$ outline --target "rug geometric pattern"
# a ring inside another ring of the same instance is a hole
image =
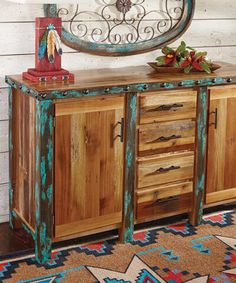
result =
[[[145,231],[140,231],[135,234],[133,242],[125,245],[121,244],[114,239],[97,243],[80,245],[62,250],[53,252],[52,260],[46,264],[42,266],[36,262],[34,257],[19,260],[5,261],[0,262],[0,282],[13,283],[61,283],[66,282],[97,283],[101,282],[106,283],[178,283],[225,283],[236,282],[236,212],[226,212],[204,217],[203,223],[198,227],[193,227],[187,223],[181,223],[164,227],[159,227]]]

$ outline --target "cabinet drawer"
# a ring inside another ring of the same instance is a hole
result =
[[[180,149],[187,149],[191,149],[195,141],[195,121],[191,120],[181,120],[177,121],[156,123],[153,124],[140,126],[139,131],[139,152],[147,152],[152,153],[153,150],[156,153],[161,153],[165,148],[165,152],[172,151],[176,151]]]
[[[157,185],[180,181],[189,180],[193,178],[194,156],[194,152],[186,152],[184,153],[179,153],[162,156],[158,156],[150,158],[145,158],[138,160],[138,188],[140,188]]]
[[[182,195],[170,197],[168,198],[151,201],[146,202],[137,204],[136,209],[136,218],[139,220],[144,219],[144,220],[149,218],[156,219],[173,215],[181,214],[182,213],[189,212],[191,207],[192,197],[192,193],[188,193]]]
[[[157,122],[178,120],[185,119],[191,119],[196,117],[196,91],[187,90],[189,91],[171,91],[159,92],[152,94],[142,94],[140,97],[140,119],[139,123],[142,124]]]
[[[183,194],[190,193],[193,191],[193,182],[191,181],[189,182],[182,182],[171,184],[159,186],[155,186],[137,190],[137,202],[138,204],[146,202],[155,201],[162,199],[166,199],[174,196],[178,196]]]

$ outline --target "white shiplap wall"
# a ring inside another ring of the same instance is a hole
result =
[[[10,3],[0,0],[0,102],[0,223],[8,220],[8,194],[7,190],[8,180],[8,146],[7,142],[8,136],[8,106],[7,89],[4,80],[5,74],[14,74],[19,73],[34,65],[34,18],[37,16],[43,16],[43,10],[42,5],[25,5]],[[191,46],[209,51],[209,58],[231,62],[236,62],[236,0],[196,0],[196,9],[193,21],[189,29],[179,41],[183,39]],[[157,56],[157,51],[145,54],[119,58],[99,57],[76,52],[66,47],[64,47],[65,53],[63,56],[63,64],[67,69],[74,70],[91,68],[116,67],[144,64]],[[172,45],[176,46],[177,42]]]

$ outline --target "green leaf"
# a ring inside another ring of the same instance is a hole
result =
[[[167,57],[163,56],[160,56],[156,58],[157,64],[158,65],[160,66],[165,65],[165,58]]]
[[[162,48],[162,53],[166,55],[170,54],[171,53],[175,53],[174,49],[171,48],[167,46],[166,46]]]
[[[207,52],[197,52],[195,56],[195,58],[196,60],[200,58],[200,57],[204,57],[203,58],[207,55]]]
[[[186,44],[183,40],[178,48],[177,47],[176,53],[179,54],[180,54],[186,50]]]
[[[185,68],[184,69],[184,73],[188,74],[188,72],[189,74],[192,69],[192,66],[190,65]]]
[[[205,72],[210,73],[211,73],[211,70],[209,66],[206,61],[202,61],[201,63],[200,61],[200,65]]]

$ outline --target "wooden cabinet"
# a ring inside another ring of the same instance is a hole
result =
[[[116,228],[118,224],[121,225],[122,221],[123,187],[123,158],[124,154],[122,138],[123,134],[124,108],[124,96],[114,96],[116,97],[82,99],[76,102],[59,102],[55,104],[55,211],[55,237],[60,238],[90,230],[112,225]]]
[[[208,139],[208,150],[207,173],[206,198],[206,204],[210,204],[224,201],[236,198],[236,127],[235,123],[236,119],[236,86],[230,87],[214,87],[209,90],[210,100],[209,118]]]
[[[36,260],[42,264],[50,259],[53,242],[118,228],[121,239],[125,244],[133,240],[134,224],[182,213],[189,211],[191,224],[196,225],[201,223],[204,205],[212,205],[224,202],[231,202],[236,199],[236,154],[236,126],[236,66],[225,64],[222,69],[213,74],[198,73],[169,75],[152,72],[148,66],[132,67],[119,70],[98,70],[79,71],[74,82],[57,83],[53,82],[33,83],[18,76],[7,77],[6,82],[10,85],[9,98],[9,125],[10,173],[9,193],[10,205],[10,225],[14,229],[20,226],[35,239]]]

